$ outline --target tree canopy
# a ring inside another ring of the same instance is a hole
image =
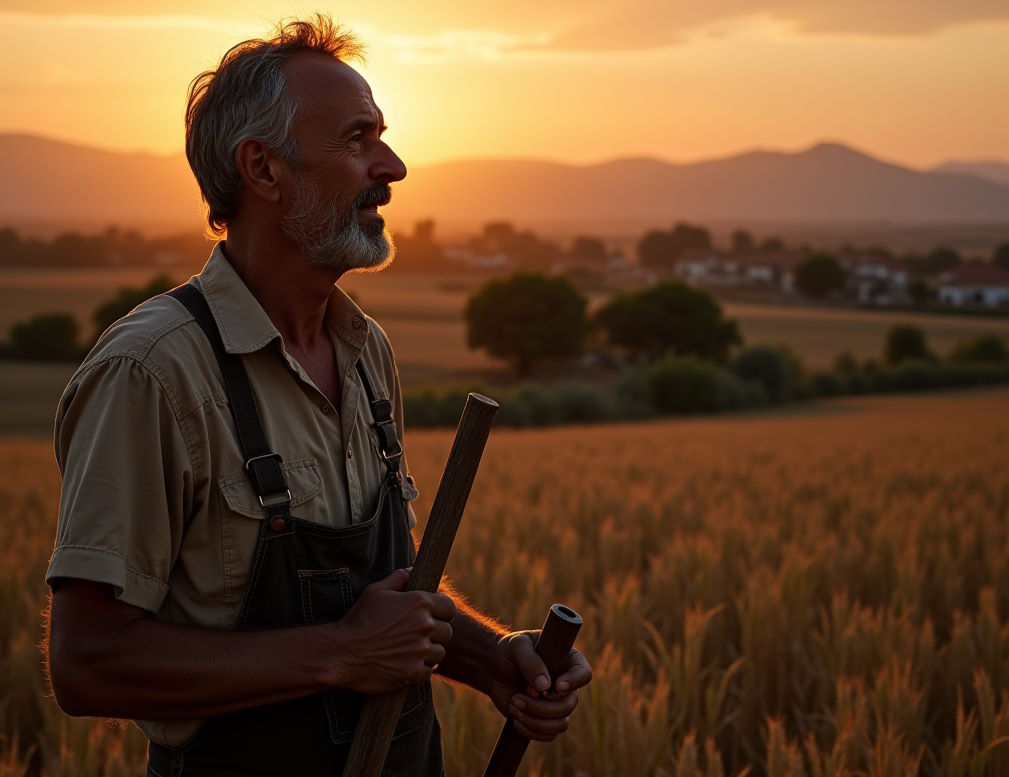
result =
[[[992,259],[992,264],[997,267],[1009,271],[1009,242],[998,245],[993,252]]]
[[[845,288],[845,272],[839,262],[831,255],[822,253],[812,255],[797,266],[795,270],[795,284],[801,293],[807,296],[815,298],[826,298],[831,292]]]
[[[693,355],[703,359],[724,362],[732,346],[743,343],[735,320],[726,320],[720,307],[711,295],[677,282],[660,284],[636,293],[616,296],[594,315],[593,324],[606,332],[611,343],[628,351],[631,355],[655,359],[670,351],[678,355]]]
[[[643,267],[661,271],[669,271],[673,269],[673,263],[684,252],[690,250],[709,250],[713,247],[710,232],[704,227],[680,222],[669,232],[654,230],[647,233],[637,245],[639,262]]]
[[[470,298],[464,312],[469,348],[484,348],[491,356],[512,360],[519,376],[527,376],[536,364],[546,360],[575,357],[581,354],[587,327],[587,300],[565,278],[519,273],[508,278],[489,282]]]
[[[887,364],[896,365],[907,360],[917,359],[932,361],[935,357],[928,349],[924,331],[917,326],[909,325],[898,325],[893,327],[888,331],[885,343],[884,358]]]

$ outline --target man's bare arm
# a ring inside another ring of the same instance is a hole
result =
[[[115,599],[111,586],[80,580],[66,580],[56,587],[51,603],[50,670],[56,700],[68,714],[158,720],[205,718],[336,688],[348,688],[367,693],[383,693],[429,678],[432,666],[443,658],[452,634],[453,603],[447,596],[417,592],[402,592],[408,575],[403,569],[365,590],[356,606],[336,623],[262,631],[223,631],[182,626],[157,620],[145,611]]]
[[[438,675],[467,685],[487,695],[502,714],[512,717],[519,733],[530,739],[549,741],[569,728],[570,716],[577,704],[579,689],[591,680],[592,671],[585,657],[577,650],[571,650],[564,672],[556,679],[555,692],[546,697],[540,697],[551,685],[547,668],[535,652],[535,641],[539,631],[521,631],[509,632],[500,624],[472,607],[444,580],[440,590],[454,598],[457,611],[453,624],[453,638],[445,657],[438,667]]]

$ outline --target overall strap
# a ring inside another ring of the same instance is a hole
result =
[[[390,472],[398,472],[398,463],[403,454],[403,447],[398,437],[396,427],[391,415],[392,403],[389,399],[383,398],[377,399],[371,383],[366,373],[361,358],[356,363],[356,367],[368,400],[374,422],[373,426],[378,436],[380,455]]]
[[[252,484],[261,504],[270,516],[287,513],[292,498],[281,466],[282,458],[272,451],[266,439],[248,376],[240,356],[226,351],[219,329],[204,295],[193,284],[184,284],[168,293],[186,307],[204,332],[213,349],[221,370],[230,409],[236,426],[239,443]]]

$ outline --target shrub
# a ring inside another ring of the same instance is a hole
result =
[[[769,401],[773,403],[785,402],[793,397],[801,377],[801,366],[792,354],[783,348],[768,346],[753,346],[742,351],[733,361],[731,367],[734,374],[744,381],[752,381],[762,386]]]
[[[700,413],[742,407],[752,393],[748,393],[745,385],[730,373],[712,363],[692,357],[681,358],[668,356],[646,368],[645,375],[650,391],[652,404],[660,413],[667,414]]]
[[[78,340],[80,326],[72,315],[64,313],[48,313],[35,316],[27,321],[15,324],[12,328],[8,353],[12,358],[36,361],[78,360],[81,356]]]
[[[884,355],[885,363],[892,365],[896,365],[906,360],[919,360],[934,361],[934,357],[927,347],[925,335],[921,328],[911,325],[896,325],[889,330],[886,337]]]
[[[958,343],[951,355],[951,360],[955,362],[996,363],[1009,361],[1009,350],[1004,339],[1000,336],[993,333],[979,335],[974,339]]]

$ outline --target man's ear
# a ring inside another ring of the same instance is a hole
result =
[[[246,138],[239,145],[235,153],[235,159],[238,170],[250,194],[266,202],[275,203],[280,202],[281,194],[278,174],[282,160],[277,156],[259,140],[255,138]]]

